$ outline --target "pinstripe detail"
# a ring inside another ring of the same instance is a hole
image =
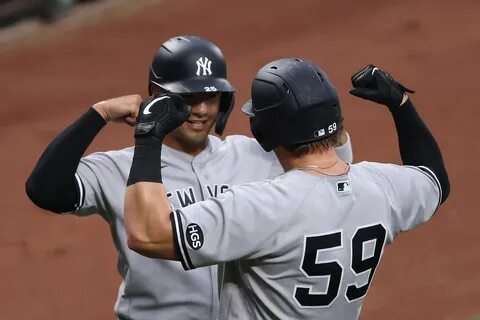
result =
[[[187,270],[195,269],[190,259],[186,245],[184,237],[183,228],[180,216],[178,210],[171,213],[172,228],[174,233],[174,237],[175,247],[177,254],[177,256],[180,260],[184,269]]]

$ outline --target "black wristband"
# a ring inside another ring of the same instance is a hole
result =
[[[134,140],[136,141],[134,154],[130,172],[127,183],[127,187],[138,182],[155,182],[162,183],[161,168],[161,151],[162,139],[154,136],[149,136],[147,137],[138,137]]]

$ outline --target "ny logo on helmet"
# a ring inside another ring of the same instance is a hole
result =
[[[196,75],[198,76],[203,75],[203,76],[212,74],[211,69],[211,63],[212,63],[208,58],[204,57],[201,57],[196,61],[197,67]]]

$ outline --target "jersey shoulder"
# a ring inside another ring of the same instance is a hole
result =
[[[417,188],[419,189],[424,188],[433,190],[441,195],[441,188],[438,180],[433,171],[426,167],[420,166],[400,165],[389,163],[368,162],[364,161],[357,164],[353,165],[353,172],[360,175],[369,180],[372,181],[381,187],[385,188],[393,193],[398,193],[403,191],[407,192]]]
[[[287,173],[279,176],[274,179],[267,179],[255,182],[234,186],[225,193],[226,196],[235,199],[234,204],[240,208],[249,208],[258,214],[267,217],[267,221],[271,221],[270,227],[279,230],[285,226],[294,224],[298,219],[299,211],[307,200],[311,197],[311,192],[319,181],[313,176],[308,176],[295,173]]]
[[[274,200],[274,202],[279,202],[294,203],[298,200],[305,197],[308,192],[302,192],[305,190],[310,188],[317,182],[311,177],[302,177],[290,174],[283,174],[273,179],[268,178],[261,180],[242,184],[231,187],[227,192],[230,191],[235,194],[241,193],[245,195],[247,201],[253,201],[261,203],[264,201]],[[294,192],[291,190],[297,190]]]
[[[132,146],[117,150],[115,150],[96,152],[92,153],[82,158],[82,160],[91,161],[99,161],[108,159],[111,161],[127,160],[130,159],[130,162],[133,158],[134,148],[135,147]]]
[[[361,171],[367,173],[373,177],[381,178],[385,178],[389,177],[402,179],[402,177],[406,178],[412,175],[416,175],[420,173],[430,178],[432,178],[426,167],[418,166],[401,165],[390,163],[384,163],[363,161],[353,165],[354,170]]]
[[[394,187],[392,184],[392,180],[404,173],[404,169],[403,166],[394,164],[364,161],[351,165],[351,173],[360,176],[364,179],[368,180],[374,183],[383,188],[387,187]]]
[[[119,170],[125,170],[125,168],[130,167],[133,158],[134,148],[133,146],[118,150],[113,150],[101,152],[95,152],[90,154],[86,156],[81,159],[79,169],[83,166],[86,166],[93,170],[96,168],[104,168],[106,167],[111,169],[116,168],[123,168]]]
[[[264,151],[258,142],[253,138],[248,137],[243,135],[230,135],[225,138],[220,146],[219,145],[219,150],[226,150],[230,151],[233,150],[244,151],[250,154],[254,155],[258,157],[264,157],[269,158],[274,157],[273,152],[268,152]]]

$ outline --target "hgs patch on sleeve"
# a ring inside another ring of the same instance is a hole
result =
[[[200,249],[203,245],[204,241],[204,237],[203,232],[199,225],[194,223],[192,223],[187,226],[186,231],[186,239],[189,245],[192,249],[196,250]]]

